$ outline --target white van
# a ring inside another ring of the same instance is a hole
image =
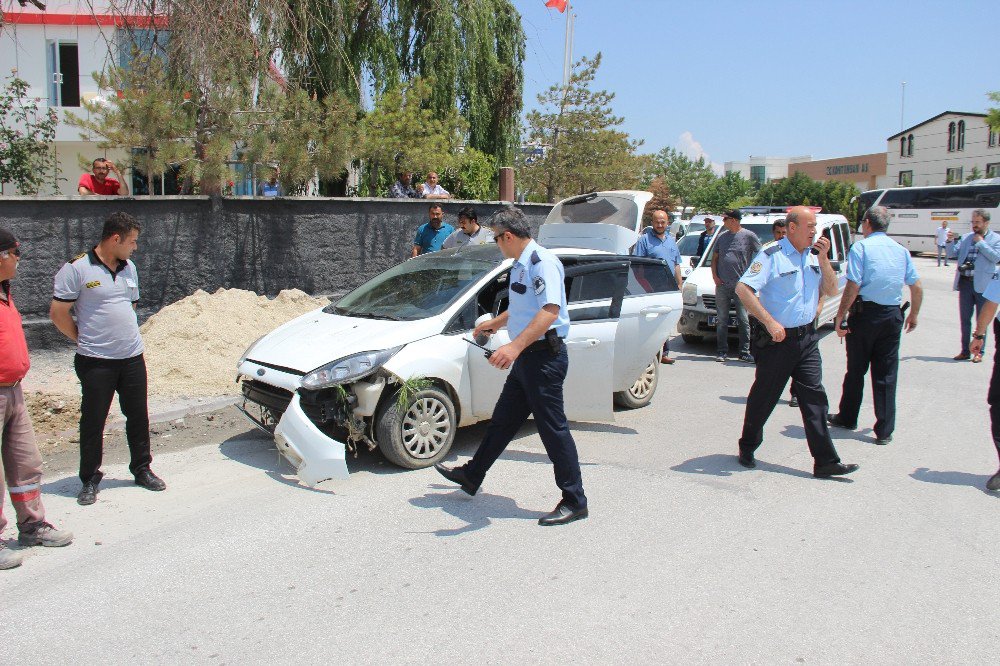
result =
[[[677,327],[685,342],[701,342],[706,338],[716,338],[715,286],[711,271],[711,257],[722,230],[715,234],[704,255],[692,258],[691,263],[694,268],[685,281],[682,292],[683,311]],[[825,299],[821,313],[816,322],[818,327],[834,321],[846,280],[846,257],[851,244],[851,229],[844,215],[819,213],[817,217],[817,233],[828,235],[832,242],[830,253],[831,262],[838,277],[838,296]],[[772,225],[777,220],[785,218],[785,213],[758,215],[743,215],[741,225],[757,234],[764,245],[773,240]],[[735,310],[728,313],[730,336],[737,335]]]

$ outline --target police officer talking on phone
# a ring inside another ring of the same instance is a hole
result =
[[[489,354],[489,363],[496,368],[510,370],[483,440],[472,459],[463,466],[450,468],[438,463],[435,468],[446,478],[460,485],[467,494],[475,495],[489,470],[530,415],[534,415],[540,437],[554,468],[556,484],[562,490],[562,498],[555,510],[539,519],[539,524],[545,526],[564,524],[588,517],[587,499],[584,493],[578,454],[564,411],[563,386],[568,367],[568,355],[563,339],[568,334],[570,321],[567,313],[563,266],[556,256],[532,240],[527,219],[519,209],[508,206],[495,213],[489,222],[496,243],[505,257],[514,259],[509,278],[509,309],[497,317],[479,324],[473,332],[474,336],[489,335],[506,326],[512,341]]]
[[[748,396],[738,458],[739,464],[749,468],[756,467],[755,452],[763,442],[763,428],[790,379],[794,380],[809,449],[814,459],[814,477],[821,478],[849,474],[858,469],[858,464],[842,464],[831,439],[827,422],[828,402],[822,380],[819,338],[813,323],[820,294],[826,297],[835,295],[838,290],[837,278],[829,259],[830,240],[822,236],[813,244],[817,226],[815,213],[805,207],[794,207],[786,214],[787,235],[776,244],[760,252],[740,280],[735,291],[750,314],[760,322],[753,339],[756,356],[756,376]]]
[[[850,429],[856,429],[862,398],[865,374],[871,369],[874,408],[876,419],[874,430],[877,444],[884,445],[891,441],[895,426],[895,404],[901,332],[904,328],[908,332],[915,328],[922,300],[922,287],[908,250],[885,234],[889,225],[889,212],[884,206],[870,208],[860,226],[865,239],[854,244],[848,254],[847,281],[835,322],[838,335],[846,340],[847,366],[838,413],[827,417],[832,426]],[[904,324],[904,311],[901,307],[903,284],[909,285],[912,309]]]

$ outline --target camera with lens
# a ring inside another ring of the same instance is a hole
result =
[[[959,266],[959,270],[963,272],[973,271],[975,266],[974,261],[965,261]]]

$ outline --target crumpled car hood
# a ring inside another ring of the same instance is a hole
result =
[[[267,335],[254,346],[247,358],[252,361],[292,369],[305,374],[325,364],[356,353],[385,349],[405,344],[440,332],[442,325],[439,318],[401,322],[349,317],[325,313],[320,309],[301,316],[285,324]]]

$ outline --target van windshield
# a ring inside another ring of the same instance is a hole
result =
[[[367,318],[411,321],[439,315],[504,260],[495,244],[460,248],[422,255],[394,267],[363,284],[334,304],[323,309],[327,313]]]

